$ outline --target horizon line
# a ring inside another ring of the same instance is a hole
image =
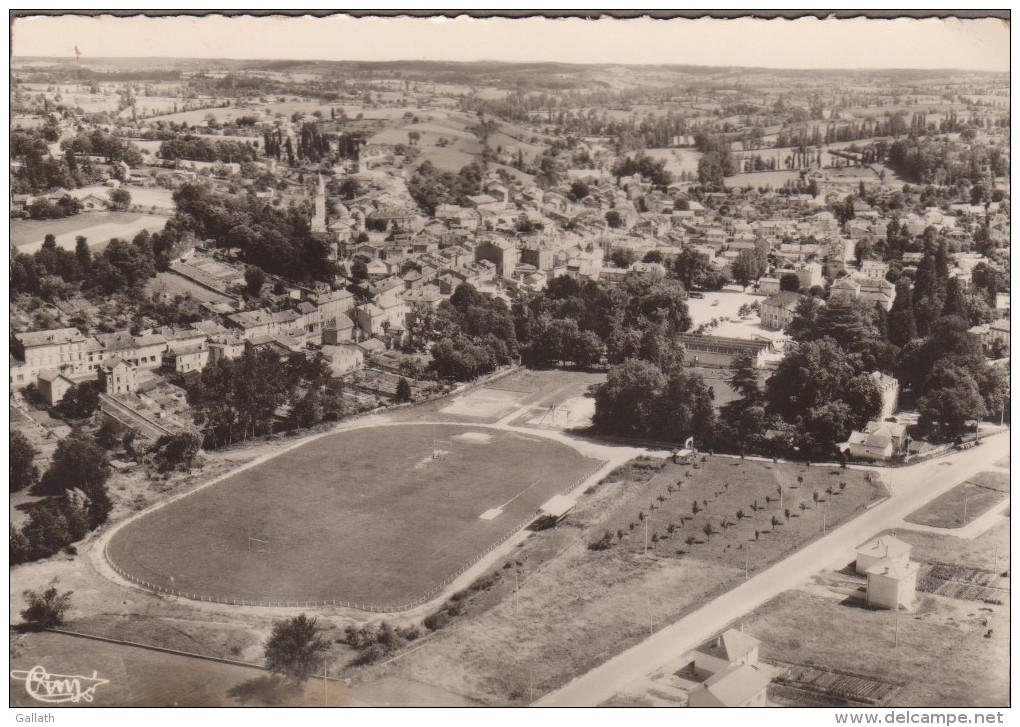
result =
[[[359,59],[354,58],[334,59],[321,58],[251,57],[171,56],[108,55],[104,56],[89,56],[88,60],[98,61],[111,60],[143,60],[273,62],[312,63],[364,63],[387,64],[410,63],[443,63],[455,65],[467,65],[478,63],[513,65],[545,64],[581,67],[613,66],[624,67],[663,67],[779,71],[853,71],[876,72],[913,71],[1004,74],[1009,76],[1012,71],[983,68],[964,68],[948,66],[937,67],[913,66],[811,66],[763,66],[704,64],[688,62],[660,62],[654,63],[607,61],[582,62],[550,60],[510,60],[488,59],[456,60],[435,58]],[[73,54],[65,55],[11,55],[11,61],[36,59],[75,61]]]

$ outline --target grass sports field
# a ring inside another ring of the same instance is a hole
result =
[[[352,430],[317,439],[131,522],[112,538],[107,549],[111,561],[130,575],[161,586],[221,600],[286,601],[336,600],[390,607],[406,605],[451,576],[532,515],[547,500],[593,470],[599,464],[564,445],[539,437],[476,426],[446,425],[395,425]],[[489,520],[479,517],[494,508],[503,511]]]

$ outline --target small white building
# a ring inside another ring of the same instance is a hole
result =
[[[919,567],[916,562],[895,560],[890,558],[886,558],[877,562],[867,569],[867,601],[869,605],[892,610],[909,609],[914,605]]]
[[[856,557],[855,568],[856,572],[863,575],[867,573],[868,569],[880,561],[889,559],[895,562],[908,563],[912,546],[894,537],[886,535],[880,535],[867,542],[856,550]]]
[[[888,460],[906,451],[909,441],[906,432],[906,425],[900,423],[879,421],[872,420],[866,425],[863,431],[853,431],[846,442],[840,445],[840,449],[851,457],[875,461],[883,461]]]

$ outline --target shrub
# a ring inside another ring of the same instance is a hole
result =
[[[607,531],[599,540],[588,544],[588,550],[601,551],[609,549],[612,544],[612,534]]]
[[[425,617],[423,621],[423,626],[431,631],[437,631],[449,624],[451,617],[448,612],[444,610],[440,610]]]
[[[469,591],[476,592],[489,589],[498,582],[499,578],[497,573],[493,572],[482,576],[475,581],[469,586]]]
[[[409,641],[414,641],[421,637],[421,630],[416,626],[410,625],[406,627],[396,629],[395,632],[400,638]]]
[[[349,663],[354,666],[360,666],[370,664],[378,660],[387,654],[388,650],[383,646],[379,644],[372,644],[359,651],[357,655]]]
[[[52,628],[63,624],[65,615],[71,606],[71,591],[61,594],[52,586],[43,591],[26,590],[23,594],[28,603],[28,607],[21,612],[21,616],[27,624],[37,628]]]

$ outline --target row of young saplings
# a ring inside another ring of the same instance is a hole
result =
[[[730,484],[725,482],[723,490],[716,491],[713,497],[692,501],[690,516],[681,515],[679,523],[669,523],[662,535],[657,529],[648,534],[640,530],[642,548],[647,541],[647,547],[653,547],[661,541],[672,538],[677,532],[702,512],[708,513],[711,505],[720,495],[729,490]],[[734,514],[735,521],[723,514],[718,527],[723,531],[738,524],[745,519],[753,519],[774,503],[780,507],[787,488],[777,484],[775,496],[765,495],[765,506],[760,505],[756,498],[748,505],[751,514],[739,507]],[[818,505],[828,501],[816,489],[812,493],[813,507],[802,500],[794,509],[784,506],[779,514],[772,514],[769,523],[771,530],[755,529],[754,538],[757,542],[762,535],[772,533],[785,522],[798,515],[796,509],[803,513],[810,509],[817,509]],[[627,529],[617,529],[615,534],[608,530],[598,539],[588,544],[589,550],[598,551],[609,550],[615,542],[621,542],[636,531],[643,524],[647,530],[645,511],[638,511],[638,522],[629,522]],[[649,506],[649,511],[655,511],[685,484],[683,478],[667,485],[666,493],[658,495]],[[695,534],[688,535],[683,542],[690,547],[712,540],[711,536],[719,533],[710,521],[705,521],[700,530],[707,540],[701,542]],[[848,484],[841,480],[837,485],[829,485],[824,491],[830,498],[843,492]],[[797,475],[798,485],[789,487],[796,490],[803,483],[803,475]],[[677,549],[676,555],[686,555],[688,551]],[[687,471],[684,478],[692,478],[692,472]]]

